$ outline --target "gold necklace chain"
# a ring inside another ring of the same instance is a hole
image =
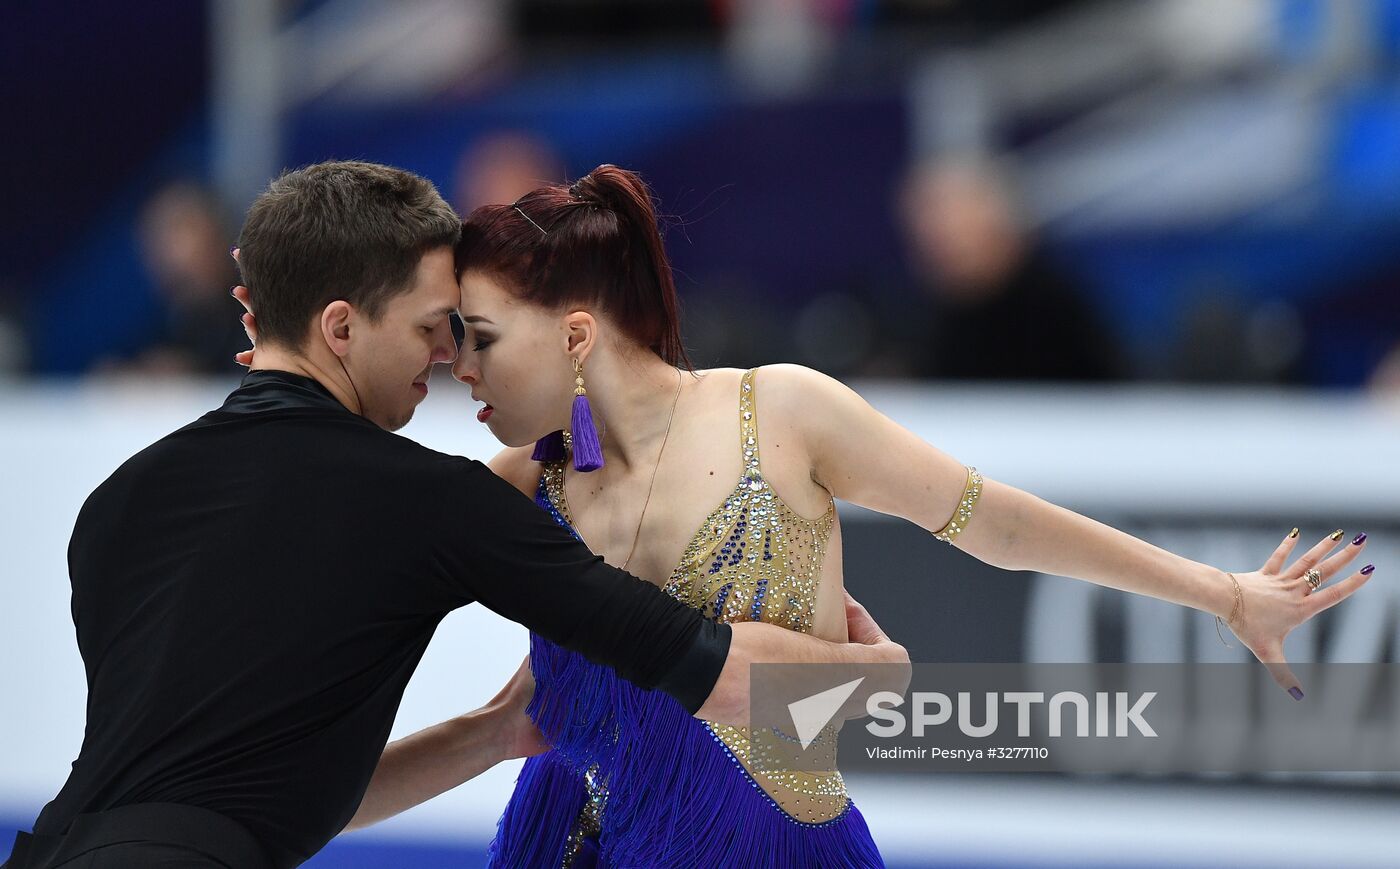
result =
[[[629,553],[626,559],[621,565],[621,569],[625,570],[634,554],[637,546],[657,474],[669,436],[683,382],[683,374],[677,368],[677,386],[667,425],[649,484],[647,492]]]

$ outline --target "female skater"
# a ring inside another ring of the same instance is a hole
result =
[[[680,341],[675,290],[647,187],[631,172],[603,165],[572,185],[542,187],[512,205],[481,207],[467,220],[457,254],[466,337],[453,372],[484,405],[478,416],[507,447],[491,465],[609,562],[660,585],[717,620],[763,620],[841,640],[846,626],[836,498],[907,519],[991,565],[1079,578],[1214,613],[1267,667],[1281,689],[1303,696],[1281,653],[1284,637],[1299,624],[1354,593],[1373,574],[1371,564],[1329,585],[1366,545],[1363,533],[1329,557],[1343,532],[1334,532],[1285,568],[1298,538],[1294,528],[1257,571],[1233,574],[1180,557],[967,468],[881,415],[839,382],[799,366],[692,371]],[[838,773],[773,773],[750,769],[747,737],[741,730],[697,721],[666,696],[634,689],[604,669],[532,635],[530,665],[537,686],[527,711],[552,749],[526,761],[491,848],[493,866],[881,866],[880,856]],[[444,790],[427,755],[395,780],[395,812]],[[822,736],[834,757],[833,733]]]
[[[1074,577],[1196,608],[1223,618],[1286,691],[1303,696],[1282,655],[1283,638],[1297,625],[1355,592],[1372,575],[1371,565],[1324,589],[1365,547],[1364,533],[1329,558],[1342,532],[1331,534],[1285,569],[1298,532],[1288,534],[1258,572],[1232,574],[1196,563],[977,473],[890,421],[837,381],[796,365],[692,371],[679,337],[676,294],[648,189],[635,174],[605,164],[570,186],[544,186],[511,205],[482,207],[468,218],[457,254],[466,337],[453,372],[484,405],[478,416],[508,448],[491,465],[600,555],[722,621],[761,619],[836,640],[844,633],[840,530],[834,497],[912,521],[991,565]],[[691,719],[668,697],[634,689],[579,656],[532,637],[530,661],[537,687],[528,712],[554,750],[527,761],[492,845],[493,863],[505,866],[613,865],[876,866],[882,861],[838,773],[767,773],[750,769],[744,732]]]

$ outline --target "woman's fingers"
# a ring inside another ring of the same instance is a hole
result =
[[[1269,558],[1262,569],[1263,573],[1272,575],[1277,574],[1281,571],[1288,557],[1295,548],[1299,533],[1296,526],[1282,541]]]
[[[245,307],[245,313],[241,315],[240,320],[250,343],[256,346],[257,332],[256,319],[252,311],[250,294],[248,288],[240,285],[233,288],[231,295]],[[254,348],[237,354],[233,357],[237,363],[246,367],[251,366],[254,354]]]
[[[1337,583],[1322,587],[1307,596],[1306,604],[1307,617],[1310,618],[1318,613],[1335,605],[1353,594],[1370,579],[1374,572],[1374,565],[1368,565]]]
[[[251,349],[243,351],[236,354],[234,358],[237,363],[245,367],[250,367],[253,361],[256,346],[256,325],[252,313],[244,313],[241,317],[242,325],[250,343],[255,346]]]
[[[242,304],[246,311],[251,315],[252,309],[250,298],[250,292],[246,286],[239,285],[234,287],[231,292],[231,295]]]
[[[1355,536],[1349,544],[1323,561],[1317,568],[1322,577],[1324,582],[1339,574],[1348,564],[1352,562],[1365,546],[1367,540],[1367,536],[1363,533]]]
[[[1276,683],[1296,699],[1301,700],[1303,696],[1300,682],[1292,671],[1284,657],[1281,645],[1256,652],[1256,656],[1263,663]]]
[[[1339,529],[1324,538],[1305,553],[1285,571],[1285,578],[1291,579],[1301,577],[1307,570],[1316,566],[1337,544],[1342,539],[1343,531]]]
[[[1267,575],[1280,575],[1287,581],[1284,587],[1307,586],[1304,574],[1315,568],[1324,580],[1337,575],[1358,556],[1368,540],[1366,534],[1358,534],[1338,552],[1331,552],[1343,538],[1344,532],[1340,529],[1328,535],[1307,551],[1284,571],[1283,566],[1297,542],[1296,527],[1280,544],[1269,558],[1261,572]],[[1374,566],[1368,564],[1361,570],[1336,583],[1313,590],[1301,602],[1304,620],[1344,600],[1366,583],[1374,572]],[[1264,647],[1254,652],[1278,685],[1296,699],[1304,699],[1301,685],[1284,658],[1281,637],[1276,645]]]

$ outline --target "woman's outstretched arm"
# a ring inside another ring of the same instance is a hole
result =
[[[1287,691],[1299,685],[1283,657],[1283,637],[1308,618],[1348,597],[1370,578],[1368,568],[1312,592],[1304,575],[1315,567],[1324,583],[1340,576],[1366,545],[1362,534],[1328,557],[1341,538],[1331,534],[1285,568],[1298,538],[1288,534],[1259,570],[1231,574],[1175,554],[994,479],[984,478],[963,530],[954,535],[954,544],[984,562],[1010,570],[1029,570],[1070,577],[1187,606],[1230,620],[1237,637],[1267,666],[1276,682]],[[942,531],[966,500],[969,472],[965,466],[876,411],[851,389],[824,375],[799,366],[781,365],[762,368],[759,389],[771,420],[777,412],[804,441],[814,479],[838,498],[911,521],[932,532]],[[1236,581],[1241,605],[1236,608]]]

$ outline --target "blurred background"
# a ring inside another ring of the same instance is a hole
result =
[[[1369,532],[1377,576],[1354,606],[1337,608],[1290,637],[1290,660],[1397,660],[1400,597],[1387,579],[1400,521],[1400,0],[214,0],[173,3],[6,3],[0,49],[10,124],[0,147],[0,492],[0,692],[0,829],[25,827],[61,784],[81,739],[84,687],[68,614],[64,546],[82,498],[131,453],[216,404],[240,377],[231,355],[244,347],[229,249],[249,202],[279,170],[331,158],[373,159],[427,175],[462,214],[611,162],[642,172],[658,196],[682,298],[687,342],[700,366],[799,362],[848,380],[887,414],[986,473],[1205,562],[1253,570],[1293,524],[1316,538],[1339,525]],[[851,788],[892,866],[1400,866],[1394,827],[1400,792],[1394,775],[1139,778],[964,775],[853,778]],[[1056,578],[998,572],[934,542],[917,529],[843,505],[848,585],[918,660],[1234,660],[1206,616]],[[313,866],[478,866],[517,767],[509,764],[382,827],[337,840]],[[406,698],[396,736],[479,705],[508,677],[525,651],[524,633],[484,612],[461,612],[446,620]],[[452,386],[437,390],[405,434],[444,450],[485,458],[496,449]]]

